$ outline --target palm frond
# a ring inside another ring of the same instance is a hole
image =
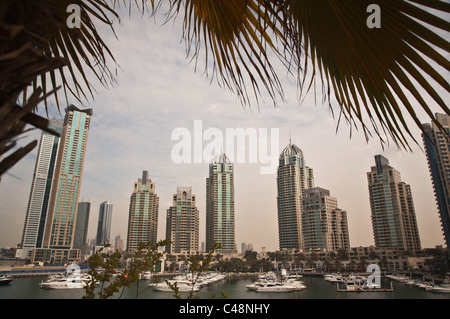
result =
[[[114,81],[114,72],[110,70],[108,62],[115,63],[114,57],[96,29],[99,23],[110,25],[112,30],[113,19],[120,19],[112,7],[103,0],[26,0],[19,1],[11,0],[4,0],[0,7],[1,22],[7,25],[14,25],[23,26],[28,33],[33,35],[35,39],[42,39],[31,43],[34,47],[48,57],[62,58],[67,61],[66,65],[57,69],[42,73],[33,79],[32,88],[41,87],[45,97],[47,90],[53,90],[60,85],[64,88],[66,102],[70,91],[76,99],[92,97],[94,88],[90,79],[94,76],[102,85],[107,86]],[[67,21],[71,13],[66,11],[69,5],[77,5],[80,9],[80,27],[69,27]],[[47,88],[47,80],[50,80],[51,87]],[[43,100],[47,108],[47,100]],[[57,105],[59,100],[56,95]]]
[[[204,0],[174,0],[171,4],[172,14],[168,14],[169,18],[179,14],[183,15],[183,38],[185,42],[188,56],[198,63],[199,58],[205,60],[204,71],[206,75],[217,79],[219,84],[235,92],[246,105],[249,101],[249,92],[246,87],[250,85],[257,100],[260,95],[261,85],[274,101],[284,94],[277,74],[269,57],[270,51],[281,57],[280,52],[277,47],[277,41],[283,41],[283,34],[278,27],[276,15],[269,2],[254,0],[230,0],[226,1]]]
[[[297,60],[306,63],[311,62],[313,75],[319,76],[328,93],[329,100],[332,91],[344,114],[351,124],[361,124],[367,137],[371,132],[365,117],[367,115],[379,137],[389,135],[398,146],[409,148],[408,137],[415,141],[411,128],[407,124],[406,115],[410,116],[420,129],[423,129],[416,111],[420,108],[435,122],[433,112],[423,96],[427,93],[442,111],[450,115],[448,101],[444,101],[434,86],[430,84],[430,80],[449,93],[450,86],[444,76],[437,71],[439,67],[448,72],[450,68],[450,63],[447,57],[450,50],[449,42],[432,28],[441,29],[448,34],[450,30],[450,23],[427,9],[439,10],[448,14],[450,10],[450,3],[434,0],[427,1],[417,0],[408,1],[400,0],[330,0],[326,1],[308,0],[299,1],[298,0],[276,1],[279,10],[283,12],[288,28],[286,32],[296,47],[292,52],[298,55]],[[366,21],[368,17],[367,8],[372,3],[378,4],[381,10],[381,28],[368,28]]]

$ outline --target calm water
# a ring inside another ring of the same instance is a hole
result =
[[[260,293],[248,290],[245,286],[253,282],[257,278],[231,279],[226,279],[212,285],[203,288],[197,293],[200,298],[205,299],[212,297],[221,298],[221,291],[227,292],[227,299],[450,299],[450,294],[442,294],[429,292],[393,281],[394,292],[338,292],[335,283],[330,283],[319,277],[304,277],[304,282],[307,287],[307,290],[283,293]],[[11,284],[4,286],[0,286],[0,299],[81,299],[84,293],[84,289],[62,290],[48,290],[39,288],[39,283],[46,277],[31,277],[27,278],[15,278]],[[138,299],[173,299],[172,293],[155,291],[151,289],[147,289],[149,281],[142,280],[139,284],[139,289],[144,292],[139,294]],[[134,299],[136,296],[136,284],[130,288],[127,288],[123,294],[122,299]],[[390,283],[387,279],[382,279],[382,287],[389,287]]]

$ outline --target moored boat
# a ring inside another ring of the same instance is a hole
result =
[[[441,293],[450,293],[450,284],[443,284],[441,285],[437,285],[430,288],[432,289],[428,289],[432,292]]]
[[[39,286],[44,289],[81,289],[85,287],[92,278],[90,275],[84,274],[80,274],[82,275],[74,277],[72,276],[52,276],[46,281],[41,281]]]
[[[167,282],[163,282],[159,283],[149,284],[149,286],[153,287],[153,289],[157,291],[168,292],[172,292],[175,290],[170,286],[176,286],[177,287],[179,292],[196,292],[200,290],[200,287],[197,285],[191,283],[193,282],[186,280],[168,280]]]
[[[12,277],[5,275],[0,275],[0,285],[6,285],[11,283],[13,279],[12,278]]]
[[[282,283],[276,282],[271,282],[264,285],[257,287],[255,291],[258,292],[273,292],[277,293],[282,292],[291,292],[295,290],[295,288],[294,286],[290,286]]]

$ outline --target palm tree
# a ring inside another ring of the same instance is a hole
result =
[[[448,79],[450,45],[447,40],[450,24],[439,15],[450,13],[450,3],[438,0],[248,0],[150,0],[132,1],[122,0],[129,9],[135,6],[143,13],[157,14],[164,10],[168,20],[181,15],[183,23],[181,34],[189,57],[198,64],[203,58],[205,74],[237,94],[245,106],[251,102],[249,95],[252,91],[257,99],[264,92],[268,93],[276,106],[285,95],[274,63],[281,62],[290,73],[297,78],[301,97],[319,84],[324,96],[323,103],[339,105],[338,128],[341,119],[345,119],[352,130],[361,127],[368,140],[374,132],[383,144],[392,139],[397,146],[410,149],[410,139],[417,143],[408,124],[410,118],[422,129],[418,112],[423,112],[439,126],[433,115],[433,109],[424,96],[430,97],[436,108],[450,115],[446,100],[442,96],[450,91]],[[97,26],[107,24],[114,33],[113,22],[119,19],[119,0],[3,0],[0,5],[0,128],[0,156],[11,150],[17,137],[23,132],[26,122],[44,130],[47,126],[46,119],[32,113],[42,99],[44,103],[51,94],[59,105],[57,90],[61,86],[66,100],[69,93],[79,99],[94,95],[93,77],[106,86],[114,81],[114,72],[110,70],[111,63],[115,66],[113,54],[97,32]],[[5,158],[0,165],[0,174],[10,167],[32,148],[31,144],[12,157]],[[71,28],[67,22],[69,5],[79,8],[80,27]],[[372,28],[370,6],[374,1],[378,6],[375,15],[381,27]],[[16,102],[20,95],[25,101],[21,107]]]

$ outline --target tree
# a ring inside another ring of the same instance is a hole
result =
[[[155,272],[155,267],[160,264],[162,253],[158,251],[158,247],[167,245],[170,241],[164,240],[155,244],[149,243],[140,243],[137,250],[133,253],[133,257],[130,265],[119,274],[118,269],[121,265],[121,260],[122,256],[117,250],[111,255],[103,253],[103,248],[98,251],[88,259],[89,270],[87,274],[91,275],[91,279],[84,288],[86,292],[82,299],[93,299],[97,297],[100,299],[106,299],[111,298],[118,293],[118,299],[122,296],[125,288],[130,288],[131,283],[136,283],[136,299],[144,290],[139,289],[139,275],[146,271]],[[104,248],[109,247],[108,243]]]
[[[368,140],[374,132],[384,144],[391,138],[399,147],[409,149],[410,138],[416,142],[407,121],[409,117],[422,129],[418,111],[423,111],[438,125],[428,101],[423,96],[429,96],[438,109],[450,115],[446,102],[439,89],[448,94],[450,86],[446,78],[450,67],[448,56],[450,46],[447,40],[450,24],[438,15],[450,12],[450,2],[435,0],[378,0],[375,5],[369,0],[245,0],[176,0],[162,1],[152,0],[132,1],[122,0],[131,9],[135,5],[142,13],[159,14],[163,11],[170,20],[180,16],[183,22],[181,33],[189,58],[198,63],[203,59],[205,74],[217,79],[218,84],[230,89],[238,95],[244,105],[251,103],[249,96],[252,90],[257,100],[265,91],[277,105],[285,97],[278,73],[287,71],[297,78],[301,96],[309,92],[319,82],[326,102],[332,107],[335,99],[339,107],[338,127],[342,117],[349,124],[350,130],[361,127]],[[44,104],[51,95],[59,105],[58,88],[62,86],[65,97],[70,94],[80,99],[94,94],[93,77],[106,87],[116,79],[109,66],[115,63],[113,54],[97,32],[97,25],[107,24],[114,33],[113,21],[120,19],[118,5],[120,1],[90,0],[3,0],[0,5],[0,128],[0,155],[8,154],[15,145],[16,138],[24,133],[26,123],[42,129],[47,129],[48,122],[45,118],[36,116],[33,111],[42,100]],[[0,165],[0,175],[37,145],[33,142],[3,159]],[[278,71],[274,66],[279,60],[286,70]],[[22,94],[24,102],[22,106],[15,103]]]

